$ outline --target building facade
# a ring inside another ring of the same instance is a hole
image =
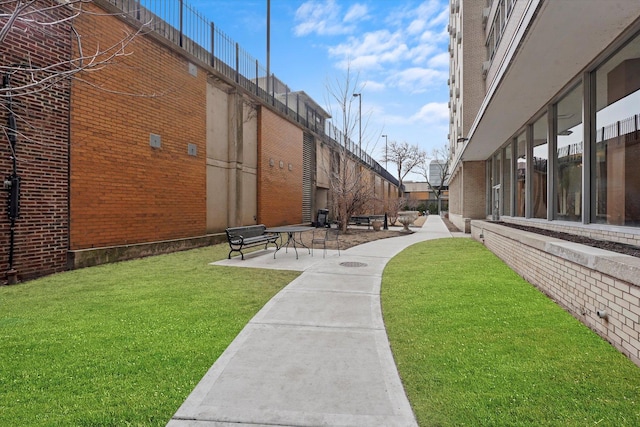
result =
[[[602,267],[610,262],[611,255],[578,248],[551,249],[556,243],[532,244],[536,237],[515,237],[514,231],[502,232],[493,225],[473,220],[497,220],[640,246],[640,168],[636,167],[640,154],[640,9],[636,0],[583,1],[525,0],[451,0],[450,5],[451,105],[450,142],[452,157],[452,178],[450,184],[450,219],[461,229],[472,234],[509,262],[511,266],[636,361],[640,360],[638,265],[634,259],[616,257],[616,268]],[[514,259],[515,248],[506,249],[516,240],[530,243],[531,247],[518,259]],[[611,313],[605,320],[596,316],[604,307]],[[568,276],[571,271],[583,278],[572,282]]]
[[[303,92],[293,92],[273,76],[268,90],[264,70],[211,23],[204,21],[183,1],[173,0],[177,16],[171,16],[165,0],[150,1],[143,8],[138,1],[98,0],[82,5],[84,12],[76,15],[64,2],[35,2],[27,12],[39,18],[18,20],[7,34],[0,58],[3,64],[14,64],[0,91],[3,144],[1,148],[7,195],[18,194],[13,216],[0,215],[0,283],[12,283],[64,270],[222,242],[226,227],[263,223],[268,226],[313,222],[316,210],[330,208],[331,195],[320,159],[346,153],[368,178],[372,192],[397,197],[397,180],[366,154],[355,155],[353,147],[345,147],[327,129],[328,114]],[[9,15],[16,7],[9,2],[0,8]],[[43,84],[34,90],[33,79],[41,77]],[[82,66],[93,63],[100,65],[93,71]],[[179,18],[185,25],[171,26]],[[42,76],[32,71],[41,68]],[[208,32],[203,40],[202,27]]]

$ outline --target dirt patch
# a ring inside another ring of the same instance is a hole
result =
[[[373,229],[359,228],[349,228],[346,234],[342,233],[339,236],[340,249],[343,250],[365,243],[381,239],[396,237],[408,234],[399,230],[402,228],[394,227],[393,229],[387,230],[374,231]],[[302,240],[304,244],[310,247],[313,236],[315,231],[316,239],[324,233],[324,229],[320,228],[315,230],[309,231],[302,233]],[[327,243],[327,249],[337,249],[337,243],[333,240],[329,240]],[[316,244],[315,248],[318,248],[318,244]]]
[[[407,235],[407,232],[402,231],[403,227],[399,224],[389,226],[389,230],[374,231],[372,228],[368,229],[365,227],[349,227],[346,233],[340,233],[339,242],[341,250],[351,248],[351,247],[377,240]],[[302,233],[302,240],[305,245],[310,246],[315,232],[316,239],[324,233],[325,229],[320,228]],[[426,220],[426,217],[418,217],[411,227],[421,227]],[[337,249],[337,245],[335,241],[327,241],[327,249]],[[315,248],[318,248],[317,243]]]
[[[527,226],[502,222],[497,222],[497,224],[516,229],[556,238],[597,248],[611,251],[640,258],[640,247],[620,243],[589,238],[584,236],[573,235],[571,234],[538,228],[537,227]]]
[[[461,230],[456,227],[448,218],[444,217],[442,219],[447,228],[449,232],[461,232]]]

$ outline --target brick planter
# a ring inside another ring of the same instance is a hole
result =
[[[597,333],[640,366],[640,259],[633,257],[537,234],[510,228],[486,221],[471,221],[471,233],[473,238],[480,241],[515,271],[563,307],[579,320]]]

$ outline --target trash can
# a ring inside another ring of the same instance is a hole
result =
[[[316,225],[316,227],[326,227],[327,225],[328,210],[326,209],[318,209]]]

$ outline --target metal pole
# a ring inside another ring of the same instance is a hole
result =
[[[267,0],[267,24],[266,47],[266,64],[267,84],[266,91],[268,95],[270,93],[270,89],[269,80],[271,75],[270,72],[270,0]]]
[[[215,47],[214,49],[215,43],[215,26],[213,20],[210,25],[211,37],[211,56],[210,60],[211,62],[211,66],[215,68]]]
[[[235,82],[239,84],[239,45],[236,41],[235,48],[235,72],[236,70],[235,77]]]
[[[361,102],[362,96],[361,98],[362,93],[355,93],[354,92],[353,97],[358,97],[359,99],[359,150],[358,157],[362,159],[362,142],[361,113]]]
[[[183,0],[180,0],[179,4],[180,8],[179,13],[179,46],[183,48]]]

